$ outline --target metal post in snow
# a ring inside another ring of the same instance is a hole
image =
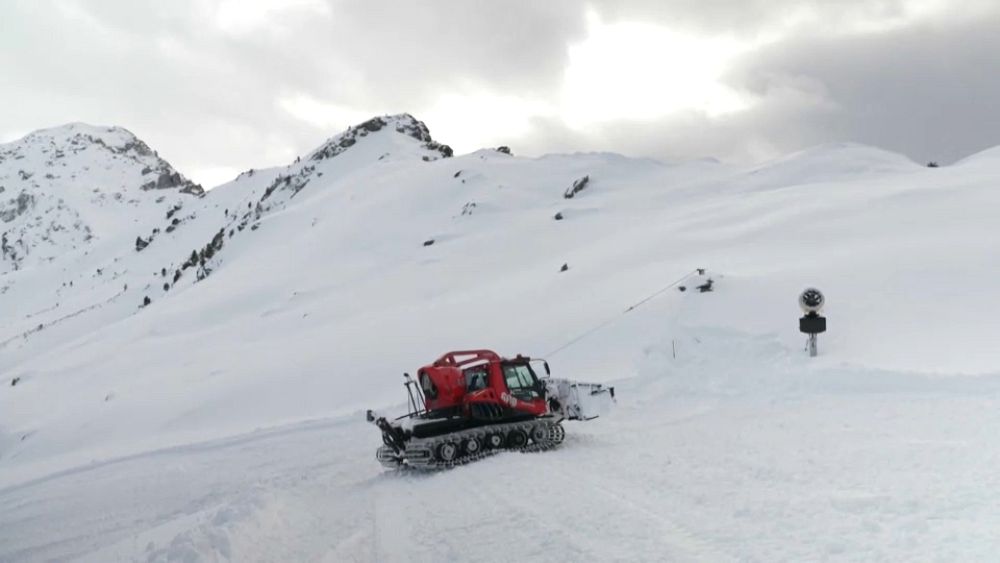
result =
[[[816,357],[818,353],[818,344],[817,346],[818,334],[826,332],[826,318],[819,314],[825,303],[825,299],[822,293],[818,289],[812,288],[807,288],[799,295],[799,304],[805,315],[800,318],[800,332],[807,334],[808,338],[807,346],[810,357]]]

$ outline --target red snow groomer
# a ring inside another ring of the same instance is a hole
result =
[[[366,418],[381,429],[384,445],[377,450],[377,459],[387,468],[411,467],[432,469],[458,465],[504,450],[537,451],[556,447],[566,436],[561,424],[563,420],[589,420],[606,411],[614,399],[614,388],[560,379],[539,378],[531,365],[541,363],[547,376],[551,373],[547,362],[519,355],[512,359],[504,358],[489,350],[452,351],[418,370],[416,382],[409,374],[404,374],[410,412],[391,421],[370,410]]]

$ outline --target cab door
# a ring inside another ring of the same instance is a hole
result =
[[[500,400],[513,409],[520,412],[537,415],[543,415],[547,412],[544,394],[544,387],[540,382],[530,365],[526,362],[503,362],[500,366],[503,384],[507,388],[501,392]]]

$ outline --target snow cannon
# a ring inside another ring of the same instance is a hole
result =
[[[408,397],[408,413],[392,420],[371,410],[367,411],[367,420],[381,429],[383,444],[376,452],[376,457],[385,468],[439,469],[467,463],[502,451],[541,451],[559,447],[565,436],[562,420],[592,420],[609,411],[615,400],[615,387],[550,378],[548,362],[520,355],[507,359],[489,350],[449,351],[431,364],[418,369],[416,378],[403,374]],[[540,378],[534,369],[540,365],[546,376]]]
[[[820,290],[813,288],[807,288],[799,295],[798,303],[804,314],[799,321],[800,332],[808,335],[807,348],[811,357],[815,357],[818,353],[817,346],[817,335],[826,331],[826,318],[819,314],[825,304],[825,298]]]
[[[807,288],[799,295],[799,305],[805,315],[814,314],[818,314],[822,309],[825,303],[825,298],[821,291],[815,288]]]

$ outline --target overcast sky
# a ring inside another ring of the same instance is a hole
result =
[[[461,152],[505,144],[521,155],[599,149],[670,160],[713,156],[733,162],[757,161],[825,142],[855,141],[901,152],[918,161],[950,162],[1000,143],[1000,7],[997,0],[723,0],[574,1],[566,0],[398,0],[1,0],[0,15],[0,141],[10,141],[32,130],[72,121],[121,125],[133,131],[188,176],[211,187],[243,170],[287,163],[342,129],[376,114],[409,112],[427,123],[434,137]]]

